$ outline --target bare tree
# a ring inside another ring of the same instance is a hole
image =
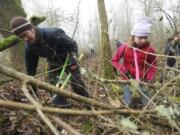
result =
[[[78,28],[79,22],[79,18],[80,10],[80,6],[81,0],[79,0],[77,8],[77,12],[76,19],[75,27],[73,31],[72,38],[74,39],[75,34]]]

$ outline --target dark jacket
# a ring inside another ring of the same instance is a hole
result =
[[[62,65],[64,62],[69,53],[70,54],[70,58],[73,57],[73,54],[78,54],[78,47],[76,42],[68,36],[66,34],[62,29],[54,28],[37,28],[36,32],[39,38],[38,42],[31,44],[26,43],[25,50],[25,59],[27,71],[27,74],[30,75],[34,76],[36,73],[36,69],[38,64],[39,58],[40,57],[48,58],[47,59],[48,63],[58,65]]]
[[[166,46],[164,50],[164,54],[170,56],[176,56],[178,52],[178,51],[175,45],[172,44],[172,41],[168,41],[166,44]],[[170,58],[169,56],[166,60],[166,65],[171,66],[169,67],[173,67],[176,63],[176,59],[174,58]]]
[[[173,44],[175,45],[177,52],[178,57],[180,54],[180,41],[177,41],[177,42]]]

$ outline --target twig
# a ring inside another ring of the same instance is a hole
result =
[[[22,88],[22,90],[24,94],[35,107],[35,108],[37,112],[41,118],[47,125],[51,130],[54,135],[60,135],[57,130],[50,121],[47,116],[43,113],[41,109],[41,105],[36,101],[35,100],[29,93],[27,89],[27,84],[26,86],[27,82],[24,82]]]
[[[90,76],[91,77],[101,82],[106,83],[113,83],[126,84],[131,84],[132,81],[130,80],[110,80],[102,78],[99,77],[91,72],[92,73],[88,73]],[[154,88],[158,88],[156,85],[144,82],[140,81],[137,83],[141,84]],[[91,71],[86,71],[89,72]]]
[[[9,30],[2,28],[0,28],[0,31],[12,34],[13,33]]]
[[[180,75],[178,75],[178,76],[172,79],[163,85],[161,89],[160,90],[156,90],[158,91],[151,97],[150,101],[152,101],[153,103],[154,100],[160,92],[162,92],[166,87],[167,89],[168,85],[177,80],[180,79]],[[144,110],[145,112],[150,104],[150,103],[149,101],[145,107],[144,107],[142,111],[139,115],[140,118],[144,112]]]
[[[140,49],[136,48],[132,46],[128,46],[128,47],[133,49],[134,48],[141,52],[146,53],[144,54],[148,54],[159,57],[171,58],[180,59],[180,56],[174,56],[164,55],[153,53],[147,52]]]

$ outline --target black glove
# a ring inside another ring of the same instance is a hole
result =
[[[128,69],[125,73],[125,75],[128,79],[132,79],[133,78],[129,70]]]
[[[77,63],[77,56],[75,52],[71,52],[70,55],[70,65],[76,65]]]
[[[70,52],[70,66],[71,70],[74,70],[78,68],[77,56],[76,53],[72,52],[71,54]]]

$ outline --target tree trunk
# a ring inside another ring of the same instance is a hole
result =
[[[10,29],[10,20],[15,16],[23,16],[25,17],[26,15],[24,11],[21,6],[21,0],[1,0],[0,3],[0,28],[9,29]],[[24,61],[24,43],[20,42],[17,46],[12,47],[10,50],[9,56],[11,64],[11,66],[15,68],[20,70],[22,68],[21,65],[23,65]],[[6,32],[2,32],[2,30],[0,33],[5,37],[9,36],[10,34]],[[20,65],[20,67],[18,66],[17,65]],[[18,64],[17,63],[18,61]]]
[[[101,54],[102,52],[101,58],[102,56],[103,76],[105,78],[114,78],[114,73],[113,68],[110,62],[111,58],[111,52],[110,41],[108,31],[108,26],[107,15],[106,13],[104,0],[97,0],[98,9],[99,13],[100,22],[101,26],[101,44],[102,50]]]

